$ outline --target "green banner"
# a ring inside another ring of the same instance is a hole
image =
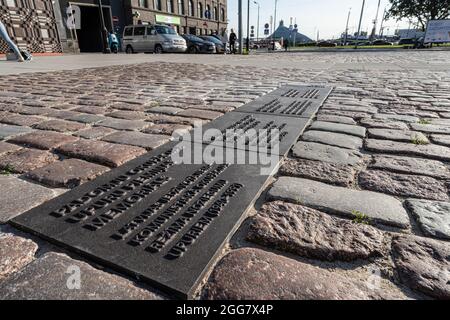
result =
[[[156,18],[156,22],[159,23],[172,24],[176,25],[180,25],[181,24],[181,20],[180,17],[176,17],[163,15],[158,15],[157,13]]]

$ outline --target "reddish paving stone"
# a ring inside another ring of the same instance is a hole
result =
[[[94,114],[99,115],[104,114],[106,113],[108,109],[105,107],[87,106],[83,106],[79,107],[72,110],[75,111],[82,113]]]
[[[127,132],[121,131],[123,132],[117,132],[107,136],[102,139],[102,140],[110,142],[141,147],[148,149],[154,149],[164,144],[169,141],[169,137],[162,135],[147,134],[139,132]]]
[[[34,256],[38,248],[37,244],[30,240],[10,234],[0,234],[0,281],[1,281],[21,269],[34,260]]]
[[[115,118],[130,120],[145,120],[146,118],[146,113],[142,112],[131,111],[127,111],[121,110],[123,111],[115,111],[111,113],[108,113],[107,116]]]
[[[3,116],[0,118],[0,122],[2,123],[20,126],[31,126],[41,122],[45,121],[45,119],[39,117],[33,116],[8,113],[9,114]]]
[[[22,148],[18,146],[10,143],[0,141],[0,155],[7,153],[13,152],[18,150]]]
[[[207,121],[197,118],[191,118],[175,116],[171,116],[162,114],[148,114],[147,120],[152,122],[156,124],[179,124],[194,125],[198,123],[203,124]]]
[[[8,169],[15,173],[23,173],[28,172],[37,168],[42,167],[51,163],[58,160],[57,156],[48,152],[34,149],[30,149],[26,148],[1,156],[0,157],[0,168],[4,169]]]
[[[75,136],[81,137],[87,139],[98,139],[118,131],[115,130],[110,128],[102,127],[93,127],[88,129],[77,131],[79,132],[74,133]]]
[[[176,131],[180,132],[181,133],[185,133],[189,131],[192,127],[190,125],[176,124],[156,124],[142,131],[145,133],[153,134],[166,135],[170,135],[170,136]]]
[[[359,259],[381,256],[384,250],[384,237],[382,232],[371,226],[363,224],[356,224],[351,221],[334,217],[320,211],[299,205],[278,201],[267,203],[262,207],[257,216],[253,218],[247,238],[251,241],[272,248],[288,252],[309,258],[331,261],[339,260],[344,261],[351,261]]]
[[[194,109],[187,109],[177,113],[177,115],[186,117],[203,119],[208,120],[213,120],[223,115],[224,114],[219,112],[213,111]]]
[[[144,111],[145,109],[145,107],[143,105],[131,104],[119,102],[109,105],[113,109],[131,111]]]
[[[37,131],[32,133],[17,137],[9,140],[9,142],[29,147],[46,150],[50,150],[55,148],[61,145],[76,141],[78,138],[60,133],[55,132],[51,131]]]
[[[50,120],[38,124],[34,126],[34,128],[42,130],[47,130],[61,132],[72,132],[80,130],[87,127],[85,125],[80,123],[76,122],[61,120]]]
[[[401,280],[406,284],[412,288],[438,299],[450,300],[450,244],[446,242],[413,236],[400,235],[396,235],[392,242],[392,248],[394,261]]]
[[[80,140],[75,142],[60,146],[57,151],[63,154],[71,157],[80,158],[85,160],[94,162],[112,167],[117,167],[147,152],[146,150],[138,147],[115,144],[102,141],[88,140]]]
[[[76,115],[80,113],[77,112],[68,110],[54,110],[54,111],[47,113],[46,116],[47,117],[62,119],[67,119]]]
[[[363,172],[359,176],[359,183],[364,189],[397,196],[433,200],[448,201],[447,189],[445,184],[431,177],[414,175],[405,175],[376,170],[368,170]]]
[[[109,168],[107,167],[91,163],[77,159],[69,159],[61,161],[55,162],[44,167],[32,171],[25,175],[26,177],[39,182],[45,185],[56,188],[61,187],[73,188],[88,181],[93,179],[109,170]]]
[[[287,159],[280,169],[280,174],[289,176],[306,178],[341,186],[349,186],[353,184],[356,175],[356,171],[352,166],[303,159]]]
[[[233,251],[224,257],[217,265],[211,275],[204,292],[204,298],[214,300],[356,300],[379,299],[388,294],[382,290],[368,290],[367,284],[362,281],[353,280],[338,273],[317,267],[268,252],[256,249],[245,248]]]

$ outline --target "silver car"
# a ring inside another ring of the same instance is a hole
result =
[[[178,52],[182,53],[187,51],[187,45],[185,40],[180,36],[177,33],[173,28],[165,25],[133,25],[125,27],[123,35],[123,49],[126,53],[147,52],[161,53],[166,52]]]

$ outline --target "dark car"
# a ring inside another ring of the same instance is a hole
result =
[[[326,41],[321,41],[323,42],[320,42],[316,45],[319,47],[336,47],[337,45],[338,44]]]
[[[404,38],[406,39],[402,39],[397,43],[400,45],[414,45],[416,43],[416,39],[410,38]]]
[[[200,36],[203,40],[212,42],[215,44],[216,48],[216,53],[223,54],[227,51],[226,50],[224,43],[220,40],[213,36]]]
[[[379,39],[380,40],[376,40],[372,42],[372,45],[377,46],[392,46],[393,44],[393,43],[388,41]]]
[[[186,34],[185,34],[181,36],[186,40],[187,46],[187,52],[190,53],[215,53],[216,51],[216,47],[214,43],[210,41],[206,41],[194,35]]]

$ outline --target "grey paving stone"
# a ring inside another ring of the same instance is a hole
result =
[[[447,189],[444,183],[430,177],[414,175],[407,175],[387,172],[379,170],[368,170],[359,174],[359,184],[363,189],[394,195],[394,196],[446,201],[448,200]]]
[[[164,298],[159,294],[136,287],[132,282],[121,277],[96,269],[84,262],[72,259],[63,254],[52,253],[48,253],[30,264],[19,272],[0,283],[0,294],[4,300],[135,300],[159,300]]]
[[[405,202],[415,217],[422,231],[428,236],[449,240],[450,240],[450,202],[441,202],[421,200],[409,199]]]
[[[336,116],[328,115],[318,115],[317,119],[318,121],[327,122],[341,123],[344,124],[355,125],[357,124],[355,120],[349,117]]]
[[[433,134],[432,136],[431,134],[431,139],[434,143],[448,147],[450,147],[450,135],[441,135]]]
[[[354,150],[345,149],[316,143],[308,142],[299,142],[293,147],[292,151],[294,156],[300,158],[312,160],[323,161],[330,163],[340,164],[355,165],[359,164],[362,160],[362,155],[358,152]]]
[[[355,106],[343,104],[335,104],[327,103],[327,104],[323,106],[323,109],[335,110],[339,110],[355,112],[363,112],[369,114],[374,114],[378,112],[378,110],[376,107],[364,106]]]
[[[9,142],[24,146],[29,147],[45,150],[50,150],[64,144],[76,141],[78,138],[68,135],[51,131],[35,131],[35,132],[23,135],[9,140]]]
[[[0,183],[2,191],[0,194],[0,223],[4,223],[16,216],[21,214],[46,201],[56,196],[56,192],[52,190],[33,183],[30,183],[12,176],[8,176],[0,175]],[[18,197],[20,197],[20,201],[18,201]]]
[[[104,127],[92,127],[92,128],[81,130],[73,134],[75,136],[87,139],[98,139],[118,131],[115,130],[110,128]]]
[[[396,268],[402,281],[413,289],[417,290],[437,299],[450,299],[450,244],[447,242],[442,242],[434,240],[412,236],[400,235],[394,237],[392,244],[392,249]]]
[[[217,265],[210,277],[203,294],[205,299],[216,300],[252,300],[256,299],[269,300],[342,300],[379,299],[384,295],[389,295],[385,292],[374,290],[367,290],[367,286],[361,281],[356,281],[332,271],[315,267],[311,265],[268,252],[256,249],[245,248],[233,251],[226,255]]]
[[[26,174],[26,177],[48,186],[56,188],[62,187],[69,188],[73,188],[81,184],[93,179],[109,170],[110,168],[77,159],[66,159],[66,160],[54,162],[46,166],[34,170]]]
[[[114,143],[124,144],[129,145],[141,147],[151,150],[156,148],[164,144],[169,141],[170,137],[163,135],[147,134],[139,132],[117,132],[103,138],[102,140]]]
[[[86,127],[85,125],[77,122],[61,120],[48,120],[50,121],[45,121],[38,124],[34,126],[35,129],[62,132],[72,132],[80,130]]]
[[[426,144],[430,143],[428,139],[423,133],[419,132],[412,131],[406,130],[380,129],[369,129],[368,131],[370,139],[371,138],[389,140],[411,143]]]
[[[443,134],[450,134],[450,126],[448,125],[442,125],[424,124],[414,123],[410,126],[415,130],[420,131],[428,133]]]
[[[168,106],[156,106],[158,107],[153,107],[147,110],[148,112],[166,114],[171,115],[175,115],[181,111],[185,110],[181,108],[172,107]]]
[[[9,276],[21,269],[34,260],[34,256],[38,248],[37,244],[30,240],[10,234],[4,234],[0,233],[0,282]]]
[[[373,116],[374,119],[385,120],[401,121],[409,123],[416,123],[420,121],[420,120],[418,117],[406,115],[392,114],[382,114],[380,113]]]
[[[0,117],[0,122],[6,124],[14,125],[19,126],[28,126],[30,127],[35,124],[45,121],[45,118],[43,118],[27,115],[22,115],[10,113],[8,113]]]
[[[298,178],[280,177],[270,190],[268,194],[270,200],[282,200],[311,207],[324,212],[340,215],[351,218],[355,218],[355,213],[358,212],[362,213],[369,217],[372,221],[403,228],[407,228],[409,224],[408,214],[403,207],[401,202],[393,197],[375,192],[354,190],[341,187],[332,186],[315,181]]]
[[[208,120],[213,120],[223,115],[224,114],[219,112],[213,111],[194,109],[187,109],[178,113],[177,115],[192,118],[196,118]]]
[[[104,116],[92,114],[82,113],[78,113],[75,115],[71,116],[66,119],[68,120],[82,123],[89,124],[94,124],[106,119],[106,117]]]
[[[177,124],[156,124],[142,131],[145,133],[163,135],[167,135],[172,136],[175,131],[181,135],[186,133],[193,127],[189,125]]]
[[[424,175],[433,177],[441,179],[446,179],[450,178],[450,172],[447,166],[442,163],[442,162],[434,160],[415,158],[411,157],[391,156],[375,155],[373,161],[369,166],[371,168],[384,170],[402,173]]]
[[[302,136],[302,140],[305,141],[319,143],[349,149],[358,149],[362,148],[363,144],[363,140],[357,137],[349,135],[330,132],[322,131],[316,131],[312,130],[305,132]]]
[[[0,124],[0,140],[2,140],[14,137],[20,135],[28,133],[33,131],[34,130],[28,127],[19,126],[9,125]]]
[[[319,121],[315,121],[310,128],[312,130],[330,131],[331,132],[347,134],[355,136],[362,138],[364,138],[366,134],[366,130],[364,127],[335,123],[325,122]]]
[[[350,261],[360,259],[367,259],[371,257],[382,256],[385,250],[384,237],[382,232],[371,226],[363,224],[356,224],[351,221],[333,217],[325,213],[299,205],[279,201],[266,203],[252,220],[247,239],[258,244],[310,258],[331,261]]]
[[[450,148],[442,146],[430,144],[431,145],[417,145],[410,143],[404,143],[386,140],[368,139],[365,142],[365,149],[375,152],[392,154],[405,155],[411,155],[423,157],[433,159],[446,161],[450,161]]]
[[[79,158],[90,162],[94,162],[112,167],[117,167],[147,152],[143,149],[138,147],[115,144],[102,141],[88,140],[80,140],[75,142],[63,145],[57,148],[57,151],[70,157]]]
[[[278,172],[282,175],[305,178],[324,182],[330,184],[342,186],[348,186],[352,185],[355,179],[356,171],[352,166],[330,163],[321,161],[317,161],[301,159],[286,159]]]
[[[129,120],[112,118],[108,118],[96,124],[96,126],[101,126],[119,130],[138,131],[148,127],[152,124],[151,123],[139,120]]]

